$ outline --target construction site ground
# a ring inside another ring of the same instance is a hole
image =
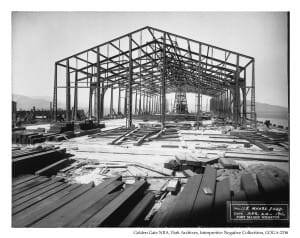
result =
[[[78,166],[73,166],[73,169],[69,171],[58,173],[70,182],[85,183],[93,182],[97,185],[107,178],[119,175],[128,183],[134,182],[135,179],[140,177],[146,178],[150,185],[149,190],[160,191],[171,178],[181,178],[181,182],[185,183],[186,177],[183,172],[179,171],[172,175],[172,170],[164,168],[164,164],[175,158],[176,153],[187,152],[196,157],[203,158],[220,158],[224,157],[225,152],[252,153],[263,151],[258,147],[253,145],[249,148],[245,148],[243,143],[236,143],[231,139],[227,139],[225,133],[234,129],[232,126],[211,126],[211,121],[205,121],[206,126],[199,129],[183,130],[177,131],[180,137],[160,140],[155,140],[143,143],[141,146],[137,146],[130,142],[125,142],[120,145],[111,145],[112,138],[102,137],[98,137],[94,138],[87,136],[78,137],[59,142],[46,142],[42,144],[58,146],[62,148],[66,148],[68,153],[72,154]],[[238,191],[240,187],[240,175],[246,171],[256,170],[263,167],[264,168],[277,168],[284,171],[288,174],[289,168],[289,163],[283,162],[273,162],[242,159],[244,160],[235,159],[240,169],[226,169],[218,167],[219,163],[214,163],[222,177],[229,177],[231,184],[231,190]],[[104,120],[106,126],[102,131],[119,127],[125,124],[125,119]],[[221,136],[222,141],[228,141],[228,143],[221,143],[216,139],[217,143],[204,141],[209,140],[211,135]],[[46,130],[50,128],[50,124],[36,125],[27,127],[27,129],[34,129],[43,126]],[[134,120],[134,124],[145,123],[141,120]],[[146,124],[155,124],[160,123],[157,121],[151,121]],[[180,122],[183,123],[192,123],[190,122]]]

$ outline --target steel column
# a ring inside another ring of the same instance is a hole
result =
[[[53,120],[56,121],[57,121],[57,64],[55,64],[54,69],[54,86],[53,101]]]
[[[66,65],[66,121],[70,121],[71,119],[71,102],[70,102],[71,100],[70,95],[71,97],[70,88],[70,77],[69,64],[69,60],[67,60]]]
[[[133,71],[132,54],[132,36],[130,33],[129,38],[129,70],[128,74],[129,94],[129,99],[128,116],[128,127],[131,127],[132,125],[132,91],[133,75]]]
[[[162,127],[165,127],[165,121],[166,103],[166,33],[163,33],[163,49],[162,64],[163,62],[162,71],[162,99],[161,112],[162,110],[161,119]]]

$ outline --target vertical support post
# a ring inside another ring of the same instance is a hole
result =
[[[198,84],[198,95],[197,110],[197,128],[199,131],[199,126],[200,122],[199,124],[200,112],[200,88]],[[201,75],[201,56],[202,46],[200,42],[199,44],[199,55],[198,70],[198,77],[199,83],[200,85]]]
[[[234,98],[234,123],[236,129],[238,125],[240,120],[240,95],[239,78],[240,74],[239,67],[239,55],[237,55],[236,62],[236,74],[235,81]]]
[[[69,58],[66,62],[66,121],[70,121],[71,119],[71,106],[70,99],[71,101],[70,94],[70,80],[69,63]]]
[[[128,116],[128,127],[131,127],[132,125],[132,90],[133,76],[133,72],[132,55],[132,36],[130,33],[129,38],[129,69],[128,76],[129,94],[129,99]]]
[[[74,109],[73,120],[76,120],[74,121],[78,120],[77,116],[78,106],[78,71],[76,71],[75,74],[75,81],[74,96]]]
[[[112,119],[113,115],[113,85],[111,85],[111,93],[110,97],[111,95],[110,100],[110,116]]]
[[[141,78],[140,78],[139,93],[139,115],[143,114],[142,113],[142,98],[141,83]]]
[[[104,79],[102,79],[101,87],[101,91],[100,104],[100,118],[103,118],[104,114],[104,100],[105,90],[104,83]]]
[[[135,94],[135,115],[137,115],[138,108],[137,105],[137,100],[138,90],[136,87]]]
[[[93,110],[93,114],[92,114],[95,118],[97,115],[97,86],[98,85],[94,86],[94,90],[93,90],[94,92],[93,97],[94,95]]]
[[[124,92],[124,115],[127,119],[127,85],[125,85]]]
[[[165,125],[165,121],[166,103],[166,68],[166,33],[164,33],[163,36],[163,58],[162,77],[162,97],[161,112],[162,110],[161,119],[162,126],[164,129]]]
[[[145,114],[145,92],[143,92],[143,99],[142,110],[142,114]]]
[[[146,95],[146,114],[148,114],[149,110],[149,106],[148,108],[149,105],[149,101],[148,103],[149,97],[148,92]]]
[[[246,109],[247,104],[246,99],[246,89],[247,91],[246,86],[246,67],[244,70],[244,81],[242,90],[243,96],[243,114],[242,116],[243,120],[243,124],[247,123],[246,122],[247,108]]]
[[[55,62],[54,71],[54,86],[53,101],[53,120],[56,121],[57,121],[57,65]]]
[[[100,68],[100,49],[101,48],[97,47],[97,122],[100,123],[101,113],[101,93],[100,76],[101,75]]]
[[[149,114],[151,114],[152,110],[151,104],[152,100],[151,94],[149,93],[148,97],[149,95]]]
[[[121,91],[120,84],[118,84],[118,114],[119,116],[121,112],[120,108],[121,100]]]
[[[255,103],[256,103],[255,96],[255,61],[253,58],[252,67],[252,83],[251,87],[252,85],[251,92],[251,118],[255,129],[256,128],[257,128],[256,114]]]
[[[90,83],[89,98],[89,107],[88,111],[89,119],[93,118],[92,117],[92,105],[93,91],[92,78],[90,78]]]

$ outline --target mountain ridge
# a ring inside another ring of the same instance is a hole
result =
[[[32,97],[17,94],[13,94],[12,96],[13,100],[17,102],[17,109],[28,110],[32,109],[34,105],[36,109],[40,109],[49,110],[50,108],[50,102],[53,100],[49,97],[45,96],[30,96]],[[260,118],[273,118],[288,119],[288,108],[286,107],[275,105],[270,104],[266,103],[256,102],[256,107],[257,117]],[[58,102],[58,108],[63,108],[64,104],[60,102]],[[86,107],[83,108],[86,109]]]

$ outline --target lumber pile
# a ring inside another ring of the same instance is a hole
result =
[[[276,147],[277,146],[285,148],[283,149],[288,149],[289,145],[289,137],[287,132],[266,131],[255,132],[251,131],[245,131],[234,131],[230,132],[230,135],[233,135],[245,140],[246,140],[262,149],[262,150],[267,151],[272,151],[275,144]]]
[[[227,204],[236,201],[241,201],[244,203],[251,201],[272,202],[283,201],[288,201],[288,184],[279,178],[278,174],[274,173],[260,173],[254,174],[244,173],[241,177],[241,187],[239,191],[231,191],[230,178],[228,177],[221,180],[217,180],[217,171],[211,166],[207,164],[203,174],[198,174],[190,177],[179,195],[171,199],[167,197],[166,201],[162,201],[162,205],[152,219],[149,226],[162,227],[179,227],[212,226],[230,226],[227,219]],[[251,226],[251,223],[246,224]]]
[[[13,194],[12,199],[12,227],[79,227],[120,226],[124,227],[139,226],[144,224],[144,219],[154,204],[155,198],[153,192],[145,192],[148,186],[147,182],[143,180],[137,181],[130,185],[124,185],[121,176],[111,178],[96,186],[92,183],[88,184],[69,184],[58,178],[48,178],[43,176],[33,175],[26,175],[13,180],[12,189]]]
[[[192,170],[194,171],[202,168],[209,164],[213,164],[219,161],[219,156],[215,154],[208,154],[207,156],[203,157],[198,156],[190,152],[186,151],[180,151],[182,152],[177,152],[175,155],[175,159],[173,159],[164,164],[164,168],[170,169],[176,171]]]
[[[53,164],[59,161],[68,157],[66,153],[66,149],[61,149],[58,147],[46,147],[42,148],[38,147],[37,149],[26,150],[12,151],[12,173],[14,177],[23,174],[31,174],[43,168],[52,164],[53,165],[47,169],[52,169],[53,172],[53,167],[57,168],[62,166],[63,164],[67,164],[67,160],[65,163],[60,163],[60,166],[54,165]],[[50,171],[48,170],[47,174]]]
[[[74,131],[74,123],[72,122],[57,122],[53,124],[51,124],[49,131],[50,133],[54,133],[58,134],[63,133],[69,131]]]

